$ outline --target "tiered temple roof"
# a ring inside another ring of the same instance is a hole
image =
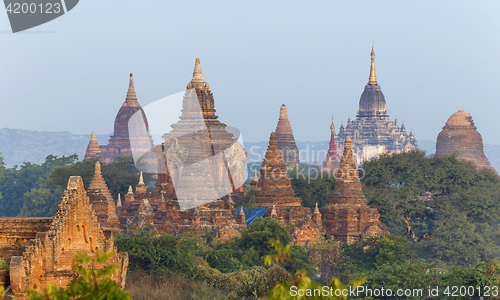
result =
[[[102,161],[103,158],[97,141],[95,131],[93,131],[91,135],[91,138],[87,148],[84,160],[95,159]]]
[[[153,146],[152,140],[148,133],[149,128],[146,116],[139,103],[137,97],[135,90],[133,78],[133,74],[130,74],[129,86],[126,98],[115,118],[113,135],[110,137],[108,145],[100,145],[104,163],[109,163],[114,161],[117,156],[128,156],[133,155],[133,151],[137,153],[145,153],[151,150]],[[137,111],[141,114],[134,118],[130,124],[131,118]],[[129,128],[134,131],[130,133]],[[131,143],[131,137],[133,140]]]
[[[208,84],[203,78],[199,57],[197,58],[191,81],[187,84],[187,90],[183,99],[181,115],[178,122],[171,125],[172,130],[164,135],[163,152],[166,162],[166,167],[174,185],[177,197],[181,206],[186,202],[193,201],[195,194],[199,203],[218,199],[241,188],[244,182],[244,169],[246,165],[246,159],[245,152],[238,140],[238,135],[235,130],[227,130],[227,125],[219,121],[215,111],[214,98]]]
[[[384,233],[388,233],[386,227],[379,219],[379,214],[376,208],[369,208],[367,200],[363,194],[360,181],[353,156],[351,145],[351,140],[348,136],[345,141],[345,145],[343,154],[337,174],[337,179],[334,186],[333,194],[327,205],[321,209],[322,217],[325,223],[326,233],[327,237],[337,239],[349,243],[354,243],[364,238],[369,235],[375,235]]]
[[[375,70],[375,54],[372,47],[371,58],[371,64],[369,80],[361,96],[359,103],[359,109],[355,120],[351,121],[349,117],[346,128],[342,124],[338,135],[340,147],[342,148],[344,139],[349,136],[352,138],[354,157],[358,165],[369,159],[383,153],[396,153],[409,151],[413,149],[417,149],[417,142],[413,133],[407,134],[404,127],[399,128],[396,119],[394,122],[389,120],[389,116],[387,111],[385,97],[377,81]]]
[[[255,206],[262,206],[283,205],[292,206],[301,206],[301,199],[297,197],[293,189],[292,189],[290,180],[288,176],[285,164],[282,158],[282,154],[278,146],[276,134],[277,133],[273,132],[271,134],[268,148],[264,158],[260,172],[260,177],[258,183],[258,188],[255,194]]]
[[[87,190],[87,194],[89,198],[89,200],[93,207],[96,215],[103,229],[118,232],[120,231],[120,225],[118,217],[116,213],[116,207],[114,201],[108,188],[102,176],[100,163],[96,161],[95,169],[95,173],[93,178]]]

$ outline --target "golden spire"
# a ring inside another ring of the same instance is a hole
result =
[[[330,128],[331,130],[335,130],[333,119],[333,113],[332,116],[332,122]]]
[[[375,55],[374,50],[372,45],[371,58],[371,64],[369,80],[368,84],[371,85],[373,85],[378,84],[376,79],[375,68]]]

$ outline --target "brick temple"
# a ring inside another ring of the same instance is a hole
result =
[[[103,159],[101,151],[97,141],[95,131],[93,131],[91,135],[91,138],[88,145],[84,158],[84,160],[95,159],[102,161],[103,161]]]
[[[372,47],[371,56],[371,64],[369,80],[361,96],[359,103],[359,109],[357,113],[356,120],[351,121],[349,116],[345,129],[342,123],[338,135],[340,149],[344,147],[344,140],[349,136],[352,140],[352,149],[355,161],[359,165],[365,161],[384,153],[396,153],[405,152],[418,148],[415,136],[411,130],[409,134],[406,133],[404,123],[399,128],[397,118],[393,121],[389,120],[389,116],[386,107],[385,97],[377,80],[375,72],[375,54]]]
[[[84,189],[81,177],[77,176],[71,176],[54,218],[0,218],[0,257],[10,264],[10,278],[0,281],[0,286],[11,286],[8,290],[21,299],[27,299],[24,294],[24,290],[28,289],[43,292],[51,282],[62,288],[68,287],[77,277],[73,260],[77,253],[84,253],[91,256],[100,251],[117,253],[106,262],[105,265],[119,264],[119,268],[112,277],[122,288],[124,287],[128,265],[128,253],[118,253],[114,243],[113,235],[111,231],[103,229]]]
[[[267,207],[264,217],[279,217],[283,226],[291,222],[295,225],[291,233],[295,238],[294,243],[301,245],[314,241],[324,234],[324,229],[321,222],[321,215],[317,209],[312,213],[310,209],[301,205],[302,200],[296,196],[287,173],[285,163],[282,157],[282,153],[278,146],[277,137],[276,133],[272,132],[270,138],[269,145],[263,161],[258,182],[255,188],[250,191],[248,197],[255,196],[255,207]],[[255,172],[254,181],[256,176]]]
[[[194,231],[204,235],[210,231],[215,238],[224,239],[240,236],[242,230],[247,227],[245,215],[241,209],[235,216],[235,204],[250,200],[253,196],[256,208],[264,208],[262,217],[275,217],[284,225],[293,223],[294,227],[290,229],[296,244],[302,245],[313,242],[325,235],[353,242],[357,239],[346,239],[331,233],[322,223],[329,222],[341,224],[348,221],[341,219],[333,220],[331,212],[325,220],[317,206],[314,210],[302,206],[302,200],[296,196],[287,173],[287,164],[298,164],[298,151],[288,117],[286,105],[282,105],[276,132],[271,133],[267,150],[259,174],[255,171],[249,185],[244,184],[243,171],[246,166],[246,153],[238,141],[239,132],[221,122],[216,114],[214,96],[203,76],[200,60],[196,59],[193,74],[186,88],[178,121],[171,125],[172,130],[163,135],[164,142],[154,148],[157,159],[158,174],[154,191],[148,191],[141,174],[139,182],[119,196],[115,206],[100,172],[100,163],[96,164],[95,174],[87,192],[103,228],[123,233],[131,232],[133,228],[151,228],[172,235],[179,235],[186,232]],[[333,172],[341,166],[335,138],[335,129],[332,121],[330,146],[327,159],[322,165],[329,168],[329,172]],[[362,213],[368,212],[368,222],[378,221],[375,210],[365,205],[362,209]],[[127,99],[134,101],[133,83],[132,80]],[[354,189],[357,196],[364,199],[358,179],[359,190]],[[95,143],[91,140],[88,150],[95,149]],[[357,201],[353,207],[359,209]],[[363,236],[372,232],[370,228]]]
[[[442,130],[439,134],[437,139],[435,155],[442,156],[455,153],[457,158],[469,161],[481,169],[488,169],[496,172],[485,155],[483,149],[483,143],[482,138],[476,127],[470,114],[462,110],[460,110],[450,116]]]
[[[323,215],[324,224],[326,231],[326,237],[332,239],[340,240],[347,243],[355,243],[370,235],[377,235],[389,232],[386,227],[379,219],[379,214],[377,208],[369,208],[367,199],[362,191],[361,184],[353,155],[350,137],[347,137],[344,143],[344,150],[339,169],[337,171],[333,194],[327,205],[320,210]]]
[[[145,153],[151,150],[153,146],[152,140],[148,133],[149,128],[146,116],[138,101],[134,85],[133,74],[130,74],[129,86],[125,100],[115,118],[113,135],[110,137],[108,145],[103,145],[99,146],[101,152],[100,157],[94,149],[97,141],[89,143],[86,155],[86,159],[102,157],[103,163],[109,163],[115,161],[115,157],[126,156],[130,156],[134,153]]]

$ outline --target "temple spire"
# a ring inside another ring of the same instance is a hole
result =
[[[133,75],[134,74],[130,73],[129,86],[127,93],[126,99],[123,105],[121,106],[139,106],[137,99],[137,96],[135,90],[134,84]]]
[[[332,122],[330,128],[331,130],[335,130],[333,119],[333,113],[332,116]]]
[[[198,58],[196,58],[195,66],[194,68],[192,81],[190,82],[204,82],[203,76],[201,68],[200,59]]]
[[[371,85],[379,84],[377,82],[375,71],[375,55],[374,50],[372,45],[371,58],[371,64],[369,80],[368,84]]]
[[[192,88],[209,89],[209,85],[205,81],[203,78],[202,70],[201,68],[200,59],[196,58],[193,74],[192,80],[188,83],[187,88],[188,89]]]
[[[91,138],[86,151],[85,155],[84,160],[87,160],[95,158],[99,160],[102,160],[102,155],[97,141],[95,132],[93,131],[91,135]]]

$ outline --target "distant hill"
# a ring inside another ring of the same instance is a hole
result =
[[[41,163],[45,161],[46,156],[51,155],[61,156],[64,155],[68,156],[77,153],[80,160],[84,157],[86,149],[90,139],[90,134],[86,135],[78,135],[67,132],[42,132],[19,129],[14,129],[4,128],[0,130],[0,152],[5,160],[7,167],[11,167],[15,165],[20,165],[24,162]],[[100,145],[107,144],[110,135],[97,135],[97,140]]]
[[[19,129],[14,129],[4,128],[0,130],[0,152],[5,160],[7,167],[11,167],[15,165],[20,165],[24,162],[29,162],[38,164],[44,162],[47,155],[67,156],[77,153],[80,160],[84,157],[87,146],[90,139],[90,134],[86,135],[79,135],[68,132],[42,132]],[[319,165],[324,158],[329,145],[329,141],[314,142],[300,141],[296,141],[301,162],[314,163],[314,157],[317,156],[317,161]],[[248,161],[254,161],[261,162],[263,159],[268,146],[268,141],[263,141],[259,142],[244,142],[244,146],[248,154]],[[491,164],[496,170],[500,170],[500,145],[495,145],[485,144],[484,151]],[[425,150],[428,155],[435,154],[435,140],[419,140],[418,145],[421,150]],[[111,134],[97,136],[98,145],[106,145]]]

